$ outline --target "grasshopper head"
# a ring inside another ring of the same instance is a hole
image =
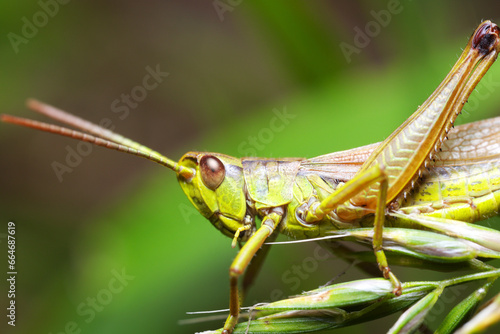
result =
[[[245,225],[246,207],[246,197],[244,191],[244,179],[241,161],[239,159],[218,153],[196,152],[187,152],[179,162],[179,166],[195,171],[193,176],[186,177],[178,173],[178,180],[183,190],[189,199],[201,214],[212,222],[212,224],[224,234],[232,238],[234,237],[237,230]],[[244,233],[239,239],[245,241],[251,233],[249,233]]]

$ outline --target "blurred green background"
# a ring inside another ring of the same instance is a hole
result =
[[[0,3],[0,70],[2,112],[43,119],[24,108],[25,98],[34,97],[95,122],[109,117],[118,132],[177,160],[186,150],[217,151],[238,157],[251,151],[262,157],[310,157],[383,140],[429,96],[453,64],[481,19],[500,20],[500,4],[496,1],[194,1],[73,1],[66,4],[45,0]],[[178,320],[190,318],[185,312],[228,308],[228,266],[237,251],[230,248],[230,240],[217,231],[190,206],[171,172],[147,161],[96,147],[59,181],[51,166],[54,161],[65,163],[68,148],[77,149],[77,141],[8,125],[0,124],[1,171],[0,176],[0,243],[3,272],[7,273],[5,238],[9,219],[17,225],[17,327],[7,327],[4,313],[7,301],[4,283],[0,284],[1,332],[24,333],[164,333],[187,333],[220,327],[222,320],[179,326]],[[275,246],[246,302],[266,301],[312,289],[342,273],[348,264],[332,257],[317,261],[318,267],[292,285],[289,280],[293,266],[303,266],[315,253],[315,245]],[[462,123],[500,115],[500,66],[494,65],[459,119]],[[128,114],[114,112],[124,96],[139,91],[149,66],[170,74],[128,109]],[[335,333],[385,333],[396,318],[392,317],[340,330]],[[291,115],[278,131],[268,132],[276,109]],[[402,280],[440,278],[434,272],[423,272],[417,277],[398,268]],[[351,268],[341,281],[363,277],[361,273]],[[123,271],[129,276],[121,286],[112,278]],[[372,36],[365,40],[355,34],[368,26]],[[341,47],[358,48],[346,56]],[[456,302],[466,294],[449,297]],[[250,136],[262,139],[251,145]],[[394,12],[388,17],[380,13],[390,10]]]

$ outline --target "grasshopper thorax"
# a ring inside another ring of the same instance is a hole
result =
[[[211,221],[213,225],[225,235],[233,238],[236,232],[246,224],[250,224],[254,225],[253,219],[247,219],[247,204],[245,192],[245,185],[241,160],[236,158],[218,153],[200,152],[187,152],[180,160],[178,165],[195,171],[194,175],[187,179],[178,173],[178,180],[184,192],[191,202],[202,215]],[[249,230],[240,234],[240,240],[246,241],[256,228],[252,225]]]

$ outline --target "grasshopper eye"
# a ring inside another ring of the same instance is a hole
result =
[[[210,155],[206,155],[201,158],[200,163],[200,170],[203,183],[211,190],[216,190],[225,178],[225,168],[222,162],[217,158]]]

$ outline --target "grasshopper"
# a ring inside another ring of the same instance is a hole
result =
[[[441,84],[416,112],[383,142],[347,151],[334,153],[310,159],[298,158],[269,159],[259,158],[236,158],[219,153],[203,152],[188,152],[177,162],[125,137],[58,109],[34,100],[27,102],[30,108],[54,119],[79,129],[83,132],[32,120],[2,114],[2,121],[21,125],[66,136],[146,158],[167,167],[175,172],[182,189],[196,209],[224,234],[232,239],[232,247],[239,243],[241,247],[229,270],[230,284],[229,314],[222,333],[230,334],[238,321],[241,300],[255,277],[269,248],[261,248],[266,241],[273,240],[280,232],[294,239],[307,239],[325,236],[336,231],[369,225],[374,227],[371,240],[376,259],[383,276],[391,282],[395,296],[402,294],[402,284],[389,267],[383,247],[385,219],[395,226],[418,222],[418,217],[431,216],[439,222],[445,223],[452,219],[463,222],[474,222],[498,214],[500,200],[499,151],[490,152],[487,146],[498,147],[500,118],[470,124],[452,129],[453,124],[472,91],[496,59],[500,46],[500,29],[490,21],[483,21],[474,32],[462,54]],[[447,181],[453,184],[453,178],[442,178],[446,174],[455,173],[457,166],[466,166],[455,175],[461,180],[471,179],[475,169],[482,169],[489,174],[486,188],[465,189],[459,194],[445,194],[436,188]],[[240,292],[238,287],[241,275],[245,275]],[[481,150],[476,142],[485,143]],[[448,137],[450,142],[441,147]],[[469,149],[462,149],[465,142]]]

